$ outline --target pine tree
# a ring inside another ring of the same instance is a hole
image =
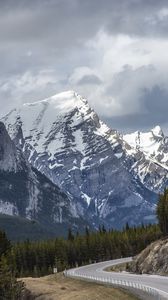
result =
[[[125,229],[127,231],[130,229],[129,224],[130,223],[126,222]]]
[[[164,194],[160,195],[159,200],[157,206],[157,211],[156,209],[157,216],[159,223],[160,228],[164,236],[168,234],[168,190],[167,188],[164,192]]]
[[[0,263],[0,299],[7,300],[20,300],[22,296],[23,287],[23,283],[16,280],[16,279],[9,265],[8,264],[7,259],[2,255]]]
[[[0,257],[2,254],[6,254],[9,249],[10,251],[11,245],[11,244],[9,240],[8,240],[6,235],[5,232],[1,231],[0,232]]]
[[[68,230],[68,239],[69,241],[73,241],[74,240],[74,236],[70,227]]]
[[[90,234],[88,226],[86,226],[85,229],[85,233],[86,237],[89,237]]]

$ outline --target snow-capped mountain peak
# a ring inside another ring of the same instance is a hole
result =
[[[86,105],[87,105],[87,101],[79,95],[74,91],[67,91],[55,95],[40,101],[38,101],[31,103],[26,103],[22,105],[25,107],[34,107],[47,106],[51,106],[54,111],[55,115],[58,114],[64,114],[71,110],[72,110],[76,107],[80,109]]]
[[[46,151],[52,156],[57,152],[59,152],[62,147],[64,147],[64,136],[63,132],[65,129],[64,127],[70,128],[74,128],[72,135],[76,133],[76,139],[78,138],[80,145],[80,149],[83,148],[82,134],[77,130],[77,126],[82,122],[90,118],[94,118],[94,112],[90,108],[87,101],[75,92],[73,91],[67,91],[53,96],[49,98],[39,101],[32,103],[28,103],[24,104],[20,107],[10,112],[2,121],[7,125],[8,132],[13,140],[17,134],[19,126],[23,127],[22,128],[24,137],[26,137],[26,141],[31,143],[32,147],[39,153]],[[71,147],[75,146],[72,140]],[[75,135],[74,138],[75,141]]]
[[[164,139],[164,135],[162,129],[157,125],[148,132],[143,132],[137,131],[133,133],[124,135],[123,137],[125,141],[131,145],[131,147],[136,148],[142,149],[142,150],[147,152],[148,153],[152,153],[156,151],[160,145],[161,144],[161,140]]]
[[[26,143],[30,144],[33,150],[31,152],[29,158],[32,157],[34,149],[38,153],[43,153],[47,152],[49,156],[49,161],[51,162],[55,160],[55,154],[60,152],[68,147],[70,151],[76,152],[76,151],[80,152],[82,156],[87,156],[87,142],[89,132],[85,134],[84,124],[88,123],[87,130],[91,130],[91,126],[93,128],[95,137],[95,143],[97,143],[96,138],[97,140],[101,136],[107,139],[110,144],[115,144],[118,137],[117,131],[112,131],[107,125],[100,121],[97,115],[84,98],[73,91],[67,91],[55,95],[46,99],[32,103],[27,103],[18,108],[13,110],[1,120],[5,123],[5,124],[10,135],[13,140],[16,138],[19,128],[22,127],[23,135],[25,138]],[[51,168],[59,165],[59,163],[52,163]],[[69,135],[65,138],[65,133]]]
[[[137,131],[133,133],[124,135],[123,138],[126,142],[130,144],[132,148],[139,150],[143,152],[147,158],[155,162],[156,162],[167,169],[168,163],[168,139],[164,134],[160,126],[157,125],[149,131],[147,132],[143,132]]]

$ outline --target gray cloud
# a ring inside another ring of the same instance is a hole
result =
[[[151,89],[146,89],[142,91],[141,101],[142,101],[144,108],[145,106],[145,111],[139,111],[139,113],[124,115],[126,116],[115,116],[111,118],[107,118],[107,122],[111,127],[120,129],[123,132],[129,132],[139,130],[139,129],[146,130],[153,127],[158,124],[161,124],[166,133],[168,132],[168,128],[167,126],[168,122],[168,118],[167,114],[168,110],[168,91],[164,89],[161,89],[159,86],[155,86]]]
[[[72,1],[61,0],[51,1],[53,0],[29,1],[11,1],[8,0],[0,2],[0,38],[10,46],[18,43],[21,45],[39,46],[48,41],[49,45],[45,44],[45,48],[55,46],[59,48],[72,47],[75,45],[80,45],[85,40],[93,36],[100,28],[104,28],[115,34],[122,33],[138,35],[167,35],[168,19],[167,15],[161,17],[160,11],[168,7],[167,1],[162,0],[158,1],[154,0],[150,1],[138,0],[122,0],[118,1],[114,0],[87,0],[83,1],[79,0],[70,0]]]
[[[167,108],[167,96],[166,77],[168,66],[165,53],[168,49],[168,5],[167,0],[103,0],[70,0],[0,0],[0,7],[0,93],[1,115],[14,106],[26,101],[31,101],[48,96],[66,89],[76,89],[89,99],[93,107],[101,114],[103,119],[120,129],[133,130],[138,127],[146,128],[159,123],[164,125],[167,121],[165,112]],[[76,77],[72,76],[82,69],[82,73]]]
[[[98,76],[94,75],[86,75],[84,76],[79,80],[77,84],[82,85],[98,85],[102,83],[102,82]]]

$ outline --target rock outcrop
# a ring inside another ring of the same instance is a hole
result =
[[[130,264],[129,271],[136,273],[143,274],[143,273],[152,274],[164,275],[168,275],[168,238],[165,238],[152,243],[138,255],[134,258],[133,262]]]

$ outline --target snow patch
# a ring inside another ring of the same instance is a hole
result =
[[[91,201],[91,197],[90,197],[86,194],[83,192],[82,191],[82,196],[80,197],[84,198],[84,199],[87,203],[89,207]]]
[[[80,152],[84,155],[85,151],[85,146],[83,140],[83,134],[81,130],[77,130],[73,132],[73,136],[75,137],[75,149]]]
[[[123,153],[116,153],[114,154],[119,160],[123,155]]]
[[[109,156],[107,156],[105,157],[100,159],[99,162],[100,164],[105,160],[109,158]]]

